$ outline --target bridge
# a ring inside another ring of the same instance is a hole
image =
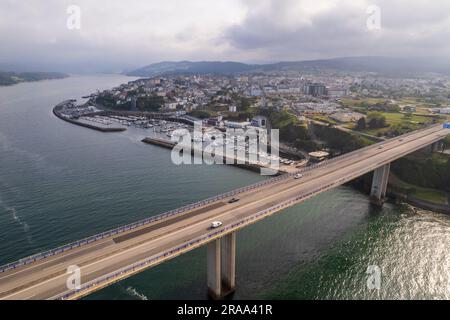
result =
[[[294,179],[294,174],[286,174],[245,187],[121,227],[10,263],[0,268],[0,299],[78,299],[93,292],[192,250],[207,245],[207,285],[210,295],[214,298],[220,298],[235,290],[235,262],[236,234],[238,230],[328,190],[339,186],[369,172],[374,171],[371,195],[371,202],[381,206],[385,200],[389,171],[391,162],[417,150],[434,145],[447,136],[448,130],[441,124],[436,125],[376,144],[358,150],[303,169],[301,179]],[[81,283],[74,287],[68,285],[68,280],[71,275],[68,271],[71,266],[77,266],[81,276]],[[224,224],[216,229],[210,229],[211,221],[221,220]],[[233,197],[241,199],[237,202],[229,203]]]

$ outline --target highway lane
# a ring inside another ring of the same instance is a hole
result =
[[[66,270],[67,266],[75,264],[81,267],[83,283],[102,275],[156,254],[207,233],[212,219],[221,219],[226,225],[293,197],[340,179],[344,176],[350,177],[362,170],[367,170],[374,165],[378,166],[389,157],[389,153],[394,153],[394,159],[397,155],[409,153],[415,146],[422,146],[429,143],[430,139],[439,139],[445,136],[448,132],[437,127],[406,138],[401,143],[398,138],[384,143],[383,149],[371,148],[326,166],[317,168],[311,171],[299,180],[290,179],[285,181],[281,181],[240,195],[241,201],[234,204],[225,204],[211,210],[194,215],[184,214],[185,218],[131,238],[116,244],[112,238],[101,240],[78,249],[72,250],[58,257],[54,257],[1,275],[0,280],[0,298],[13,299],[42,298],[48,298],[65,291]]]

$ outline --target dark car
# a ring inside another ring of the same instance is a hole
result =
[[[232,203],[238,202],[240,200],[237,198],[233,198],[227,202],[231,204]]]

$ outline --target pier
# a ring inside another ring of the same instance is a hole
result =
[[[292,173],[298,171],[298,167],[293,165],[285,165],[280,163],[278,170],[272,168],[268,165],[258,162],[249,162],[248,159],[241,159],[234,155],[234,157],[231,157],[226,154],[221,154],[219,153],[215,156],[222,156],[223,163],[247,169],[254,171],[258,171],[263,168],[270,170],[279,171],[274,174]],[[151,137],[147,137],[142,140],[142,142],[170,149],[173,149],[177,144],[176,142],[169,140]],[[191,155],[196,156],[203,155],[203,150],[197,149],[193,146],[191,148]]]

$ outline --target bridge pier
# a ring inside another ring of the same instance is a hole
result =
[[[386,194],[389,177],[390,167],[390,163],[379,168],[374,171],[370,198],[372,203],[376,205],[382,206],[386,199]]]
[[[220,251],[221,244],[221,240],[217,239],[212,242],[208,243],[207,248],[207,278],[208,292],[210,296],[214,299],[220,299],[222,291],[221,286],[221,249]]]
[[[221,264],[222,269],[221,271],[222,277],[223,293],[227,295],[235,290],[235,270],[236,248],[236,233],[232,232],[221,239],[222,243],[222,266]]]
[[[233,232],[219,239],[215,240],[207,245],[207,276],[208,294],[213,299],[220,299],[235,291],[235,276],[236,234],[237,233]]]
[[[444,146],[443,141],[438,141],[431,144],[425,148],[425,151],[429,153],[442,152],[444,148]]]
[[[433,146],[432,149],[433,152],[439,152],[443,151],[444,147],[444,145],[443,141],[439,141],[435,142],[432,146]]]

